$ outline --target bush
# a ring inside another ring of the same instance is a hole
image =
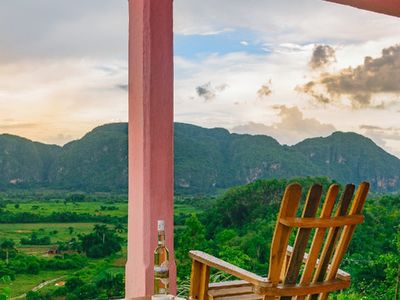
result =
[[[65,284],[65,287],[68,292],[72,292],[76,290],[76,289],[84,284],[84,281],[78,277],[73,277],[69,279],[68,279]]]
[[[39,263],[35,262],[31,262],[28,266],[27,269],[27,273],[32,274],[38,274],[40,270],[40,266]]]
[[[26,294],[26,300],[41,300],[40,294],[38,292],[30,291]]]

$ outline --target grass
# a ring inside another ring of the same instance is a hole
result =
[[[69,202],[65,204],[64,201],[56,200],[51,200],[47,201],[33,201],[19,204],[19,208],[14,205],[16,204],[7,204],[5,209],[13,213],[19,213],[28,212],[43,216],[51,215],[52,213],[73,212],[80,214],[88,213],[94,215],[115,216],[120,217],[127,216],[128,206],[128,202],[118,202],[114,203],[102,202],[81,202],[73,203]],[[189,214],[198,211],[198,209],[189,204],[178,203],[174,204],[175,214],[183,213],[184,214]],[[113,210],[103,209],[111,207],[116,208]]]
[[[194,207],[191,205],[187,204],[183,204],[179,203],[174,205],[174,213],[175,215],[182,214],[191,214],[197,212],[199,212],[199,209]]]
[[[35,275],[31,274],[19,274],[16,279],[16,280],[11,282],[9,286],[11,289],[11,297],[15,297],[25,293],[29,291],[43,282],[49,280],[68,275],[68,271],[62,270],[56,271],[42,271]],[[0,284],[0,288],[5,287]]]
[[[38,233],[38,236],[41,237],[46,235],[51,238],[52,243],[55,243],[59,241],[64,242],[69,241],[73,237],[75,237],[79,234],[86,234],[92,231],[93,227],[95,223],[18,223],[16,224],[0,224],[1,239],[12,239],[20,250],[26,252],[36,252],[31,250],[36,250],[44,247],[42,246],[38,246],[20,245],[21,238],[26,238],[30,237],[31,233],[34,232]],[[70,232],[70,226],[73,230],[72,235]]]
[[[64,203],[64,201],[50,201],[35,201],[24,203],[20,203],[18,208],[13,204],[8,204],[6,207],[7,210],[11,212],[16,213],[28,212],[43,216],[51,215],[52,213],[59,212],[74,212],[80,214],[88,213],[95,215],[105,215],[122,217],[127,215],[128,204],[125,202],[112,203],[104,202],[80,202],[74,203],[70,202]],[[117,209],[114,210],[102,210],[102,206],[104,208],[108,208],[112,207]]]

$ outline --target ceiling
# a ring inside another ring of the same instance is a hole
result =
[[[362,9],[376,12],[394,16],[400,17],[400,0],[325,0],[328,1],[348,5]]]

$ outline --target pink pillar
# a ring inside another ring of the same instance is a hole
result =
[[[176,285],[176,270],[174,262],[173,233],[173,21],[173,13],[172,0],[129,0],[129,142],[129,183],[128,258],[126,269],[126,299],[139,296],[151,295],[153,290],[153,252],[157,244],[157,220],[162,219],[166,220],[166,233],[167,243],[171,256],[170,276],[171,282],[171,291],[175,293]]]

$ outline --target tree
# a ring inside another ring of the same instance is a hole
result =
[[[108,225],[102,224],[95,224],[94,227],[94,232],[100,237],[101,237],[103,245],[105,242],[105,237],[107,233],[109,230],[107,226]]]
[[[95,284],[91,283],[87,283],[77,288],[74,293],[75,294],[79,296],[79,299],[97,299],[98,297],[98,290]]]
[[[65,288],[66,288],[68,292],[72,292],[76,290],[79,287],[83,285],[84,285],[84,281],[78,277],[72,277],[68,279],[65,284]]]
[[[192,214],[185,222],[185,227],[183,231],[177,232],[176,238],[177,242],[176,259],[179,264],[178,270],[180,277],[184,277],[186,273],[186,277],[190,273],[191,263],[187,253],[191,250],[206,250],[208,245],[205,236],[205,229],[203,224],[199,220],[196,214]]]
[[[15,245],[14,241],[10,240],[5,240],[5,241],[1,243],[0,247],[3,253],[4,251],[5,255],[6,264],[9,264],[9,261],[10,255],[15,255],[17,251],[15,247]]]
[[[74,228],[71,226],[69,226],[68,229],[68,231],[70,235],[74,232]]]
[[[122,273],[114,274],[110,272],[105,272],[101,274],[97,280],[96,284],[98,287],[106,290],[107,297],[110,299],[113,297],[118,296],[123,296],[124,290],[124,277]]]
[[[28,274],[38,274],[40,270],[40,266],[38,262],[34,261],[33,261],[29,263],[27,267],[27,270],[26,270]]]
[[[27,292],[26,296],[26,300],[41,300],[41,297],[39,292],[32,291],[28,291],[30,292]]]
[[[96,224],[93,229],[92,233],[85,235],[78,236],[81,242],[82,249],[88,257],[97,258],[105,257],[115,253],[121,250],[121,246],[122,240],[116,233],[108,229],[107,225],[102,225]]]
[[[114,225],[114,230],[119,233],[125,232],[126,230],[125,226],[121,223],[118,223]]]

